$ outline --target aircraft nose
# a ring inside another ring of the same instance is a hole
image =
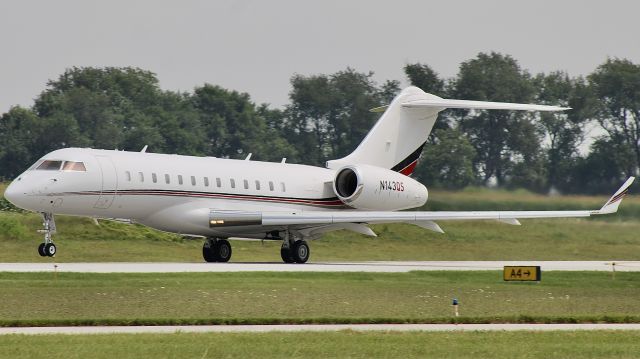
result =
[[[14,203],[16,192],[14,184],[13,185],[13,181],[5,190],[4,194],[4,198],[8,200],[9,202]]]
[[[21,179],[19,178],[10,183],[9,185],[5,190],[4,194],[4,198],[13,204],[19,207],[23,207],[20,204],[20,199],[25,195],[21,189],[22,185],[19,183]]]

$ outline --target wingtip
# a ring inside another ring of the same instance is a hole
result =
[[[609,199],[605,204],[598,212],[598,214],[608,214],[617,212],[618,208],[624,197],[628,192],[628,188],[631,186],[635,179],[635,177],[631,176],[625,182]]]

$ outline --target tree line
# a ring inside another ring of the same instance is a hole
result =
[[[323,166],[324,162],[350,153],[361,141],[380,115],[369,110],[390,102],[400,90],[400,82],[395,80],[378,83],[373,80],[373,72],[359,72],[350,68],[331,74],[292,76],[288,104],[279,109],[253,102],[249,95],[209,84],[197,87],[191,92],[162,91],[155,73],[136,68],[70,68],[51,82],[29,108],[14,106],[0,117],[0,179],[11,180],[44,154],[58,148],[73,147],[138,150],[147,144],[152,152],[233,158],[242,158],[251,152],[256,160],[278,161],[284,156],[291,162]],[[640,163],[640,65],[625,59],[608,59],[586,77],[572,77],[561,71],[533,75],[524,69],[510,55],[483,52],[460,65],[458,74],[452,78],[442,78],[428,64],[407,64],[403,70],[410,83],[438,96],[461,99],[558,105],[573,108],[561,113],[533,113],[513,111],[444,110],[436,124],[414,175],[426,185],[454,189],[472,185],[527,189],[539,192],[559,191],[565,193],[604,193],[616,188],[625,177],[637,174]],[[589,147],[585,143],[591,132],[597,135]]]

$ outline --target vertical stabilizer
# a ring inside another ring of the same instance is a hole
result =
[[[327,168],[337,169],[345,165],[366,164],[389,169],[409,175],[413,172],[424,145],[431,131],[439,113],[445,107],[417,108],[408,108],[402,103],[425,100],[437,100],[441,98],[427,93],[416,87],[408,87],[395,97],[389,106],[357,148],[349,155],[340,159],[327,161]]]

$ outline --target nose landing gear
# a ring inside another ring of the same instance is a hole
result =
[[[52,239],[52,235],[56,232],[56,227],[54,218],[52,213],[42,213],[43,217],[43,223],[44,229],[37,231],[40,233],[44,233],[44,242],[39,245],[38,250],[39,255],[45,257],[45,256],[52,257],[56,255],[57,249]]]

